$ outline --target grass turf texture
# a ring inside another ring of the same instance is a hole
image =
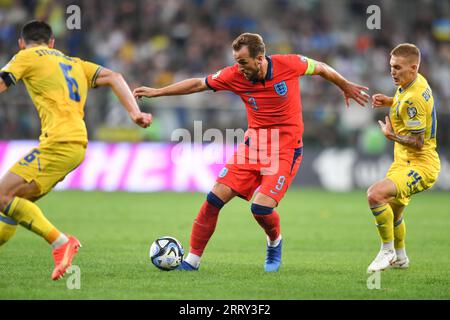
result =
[[[416,195],[406,212],[408,254],[411,260],[410,270],[389,270],[381,273],[381,290],[368,290],[366,283],[367,279],[366,268],[378,252],[379,244],[373,217],[367,207],[364,191],[348,193],[333,193],[310,189],[301,190],[291,189],[279,207],[284,240],[282,269],[277,273],[267,274],[262,271],[265,254],[265,235],[251,215],[249,203],[237,198],[222,209],[216,231],[207,247],[199,273],[166,272],[157,270],[148,259],[148,251],[153,239],[166,234],[178,238],[187,250],[192,222],[205,197],[202,193],[146,193],[54,192],[38,202],[47,217],[62,230],[77,235],[83,246],[73,262],[81,268],[81,290],[68,290],[66,284],[67,277],[57,282],[50,281],[50,276],[53,266],[50,249],[43,240],[21,227],[13,239],[0,249],[0,299],[247,299],[450,299],[450,221],[449,217],[450,199],[446,193],[426,192]]]

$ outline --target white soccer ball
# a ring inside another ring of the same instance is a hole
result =
[[[168,236],[164,236],[157,239],[151,244],[149,255],[152,262],[156,267],[162,270],[167,271],[173,270],[179,266],[183,260],[184,250],[180,242],[176,239],[172,237]]]

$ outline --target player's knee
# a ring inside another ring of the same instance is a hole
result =
[[[1,195],[0,193],[0,211],[4,212],[4,209],[9,205],[12,200],[12,196],[7,194],[2,193]]]
[[[230,187],[221,183],[216,183],[211,191],[214,194],[224,202],[224,204],[225,204],[233,198],[236,194]]]
[[[369,187],[369,188],[366,193],[367,199],[369,203],[376,201],[377,197],[377,192],[376,192],[374,187],[373,186]]]
[[[386,198],[383,193],[381,189],[375,186],[371,186],[367,191],[367,199],[370,205],[376,205],[385,203]]]
[[[253,201],[253,203],[263,206],[267,207],[274,208],[278,206],[278,202],[274,199],[260,192],[258,192],[255,197]]]

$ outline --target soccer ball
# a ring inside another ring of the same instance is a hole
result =
[[[183,260],[184,250],[180,242],[176,239],[168,236],[164,236],[155,240],[151,245],[149,255],[152,262],[156,267],[162,270],[167,271],[174,270],[180,265]]]

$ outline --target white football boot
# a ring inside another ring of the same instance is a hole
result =
[[[409,259],[406,255],[406,257],[402,259],[397,258],[397,260],[392,264],[392,268],[401,269],[407,269],[409,266]]]
[[[393,263],[397,260],[397,258],[395,250],[391,249],[381,249],[380,251],[374,260],[369,266],[367,270],[368,273],[371,273],[385,270],[391,267]]]

